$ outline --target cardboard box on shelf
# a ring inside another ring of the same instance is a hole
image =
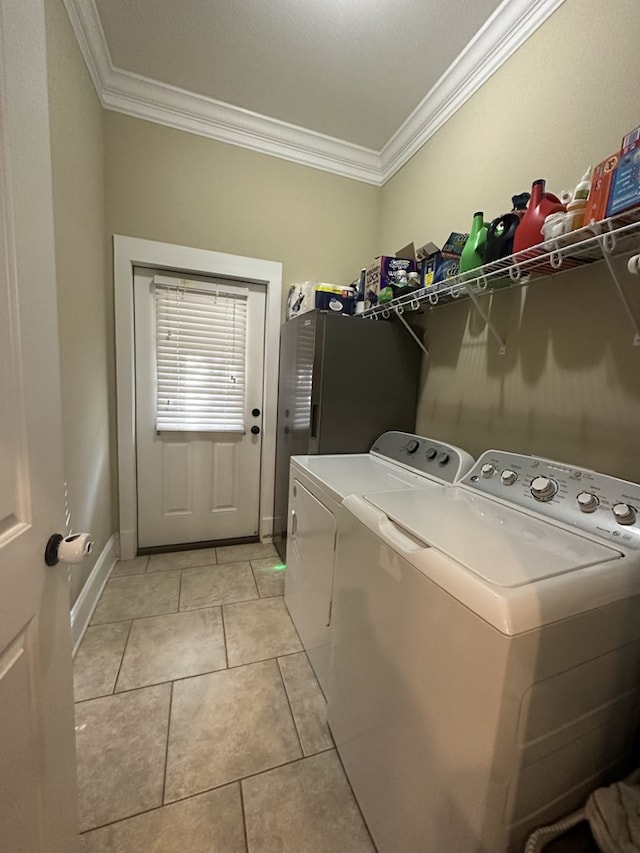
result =
[[[416,264],[414,260],[387,256],[379,256],[375,261],[366,271],[365,286],[365,310],[378,304],[379,295],[381,290],[397,281],[398,275],[403,271],[407,273],[416,271]]]
[[[355,292],[353,288],[316,281],[311,281],[293,284],[289,287],[287,303],[287,321],[299,315],[315,309],[347,314],[353,314],[355,309]]]
[[[469,234],[457,232],[452,232],[441,250],[434,243],[427,243],[418,250],[418,258],[422,257],[421,280],[421,287],[440,292],[446,289],[449,285],[448,281],[459,273],[460,256]]]
[[[640,204],[640,127],[637,127],[623,138],[619,159],[613,175],[607,208],[607,216],[613,216]]]
[[[435,268],[434,282],[438,283],[445,282],[449,279],[455,277],[459,272],[460,257],[465,244],[470,234],[456,232],[452,232],[447,240],[440,253],[440,257]]]
[[[616,153],[607,158],[593,168],[591,184],[583,221],[585,226],[604,219],[607,214],[607,207],[613,174],[618,163],[619,155]]]

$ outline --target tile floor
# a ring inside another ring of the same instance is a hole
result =
[[[82,843],[82,853],[344,853],[373,853],[373,847],[335,751],[327,725],[324,700],[284,604],[284,573],[272,545],[251,544],[157,555],[119,562],[112,572],[75,659],[74,670]]]

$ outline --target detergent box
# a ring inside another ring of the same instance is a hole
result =
[[[591,184],[584,216],[584,225],[589,225],[604,219],[607,214],[607,204],[609,197],[613,175],[619,160],[618,153],[612,155],[594,167],[592,175]]]
[[[452,232],[440,252],[440,257],[437,262],[435,268],[434,283],[446,282],[459,274],[460,257],[465,244],[470,234],[456,232]]]
[[[459,266],[461,254],[469,235],[458,232],[452,232],[443,247],[440,249],[432,243],[426,244],[418,250],[418,257],[422,256],[421,279],[421,287],[433,290],[439,294],[450,286],[450,280],[459,274]],[[439,301],[448,301],[449,296],[439,295]]]
[[[367,268],[365,280],[365,310],[378,304],[380,292],[385,288],[397,283],[399,272],[416,272],[416,261],[411,259],[388,256],[381,256],[376,258],[373,264]]]
[[[640,205],[640,127],[637,127],[623,138],[619,159],[613,177],[607,208],[607,216],[613,216],[632,207]]]

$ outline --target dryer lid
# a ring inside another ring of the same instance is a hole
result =
[[[309,475],[323,488],[328,491],[339,501],[349,494],[362,494],[366,492],[386,492],[394,490],[428,486],[430,481],[424,476],[411,472],[400,466],[367,454],[358,454],[293,456],[292,461],[293,469],[298,469]]]
[[[598,564],[607,563],[620,557],[620,552],[548,522],[481,496],[473,495],[454,487],[436,494],[431,490],[418,489],[365,495],[366,500],[418,540],[444,553],[487,582],[497,587],[516,588]]]

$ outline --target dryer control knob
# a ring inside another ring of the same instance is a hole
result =
[[[449,452],[443,451],[438,454],[437,459],[438,464],[443,465],[447,464],[450,458]]]
[[[501,472],[501,481],[504,485],[509,486],[513,485],[517,481],[518,477],[517,473],[512,470],[506,469]]]
[[[426,455],[427,460],[432,460],[436,458],[437,454],[437,452],[436,448],[432,447],[431,447],[427,450]]]
[[[410,454],[414,454],[418,450],[420,445],[419,441],[413,439],[408,442],[407,447],[407,452]]]
[[[496,468],[493,464],[487,463],[482,465],[481,470],[481,474],[483,478],[489,478],[493,477],[496,472]]]
[[[599,504],[598,498],[593,494],[585,491],[578,494],[577,497],[577,502],[580,510],[585,513],[590,513],[595,511]]]
[[[555,496],[558,490],[558,485],[553,479],[543,476],[538,476],[532,480],[530,488],[531,493],[536,500],[541,501],[549,501]]]
[[[612,508],[614,517],[618,524],[625,525],[631,525],[636,521],[637,515],[637,510],[629,504],[624,503],[616,503]]]

